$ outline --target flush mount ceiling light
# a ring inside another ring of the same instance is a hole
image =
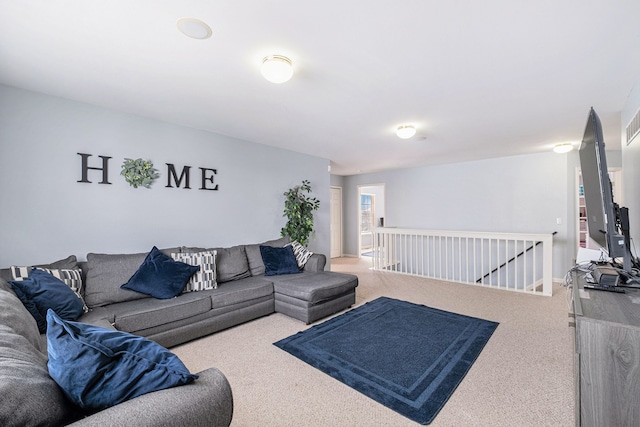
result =
[[[263,59],[263,62],[261,72],[264,78],[273,83],[283,83],[289,80],[293,74],[293,69],[292,62],[289,58],[279,55],[269,55]]]
[[[180,32],[189,37],[202,40],[210,38],[212,34],[211,28],[204,22],[200,20],[193,18],[182,18],[177,21],[177,26]]]
[[[554,153],[562,154],[567,153],[573,150],[573,145],[570,143],[562,143],[560,144],[556,144],[553,149]]]
[[[397,136],[402,139],[408,139],[412,137],[416,134],[416,131],[415,126],[411,125],[402,125],[397,128],[396,133]]]

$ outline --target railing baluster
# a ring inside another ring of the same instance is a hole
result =
[[[532,287],[534,292],[537,292],[537,282],[538,278],[537,271],[537,243],[539,242],[535,241],[536,245],[533,250],[532,257],[532,266],[533,270],[532,277]]]
[[[462,276],[463,278],[462,271],[462,261],[461,263],[462,257],[462,240],[461,236],[456,238],[457,244],[457,255],[456,259],[458,260],[457,271],[458,269],[458,281],[462,281]]]
[[[420,275],[424,276],[424,265],[425,253],[425,249],[424,244],[425,236],[421,235],[420,237],[422,238],[420,240],[421,244],[420,246],[421,250],[421,254],[420,258],[421,262]]]

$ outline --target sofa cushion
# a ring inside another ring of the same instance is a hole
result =
[[[196,293],[189,293],[183,294],[176,298],[159,300],[151,298],[114,304],[106,307],[113,315],[116,328],[120,330],[133,333],[156,326],[171,323],[192,317],[210,311],[212,306],[211,298],[208,294],[201,292]]]
[[[283,247],[290,242],[290,238],[286,236],[278,239],[271,240],[258,244],[246,245],[245,250],[251,275],[254,276],[263,275],[265,272],[265,267],[260,250],[260,246]]]
[[[274,290],[276,294],[282,294],[305,301],[307,301],[311,304],[317,304],[329,300],[353,290],[358,285],[358,279],[356,275],[323,271],[314,273],[304,273],[299,275],[279,276],[274,276],[270,278],[274,283]]]
[[[84,311],[84,304],[81,298],[59,279],[44,271],[39,269],[33,269],[25,280],[17,281],[9,281],[14,291],[27,309],[35,319],[39,330],[43,334],[46,330],[46,314],[48,309],[52,309],[62,318],[68,320],[76,320]]]
[[[217,287],[216,266],[216,257],[217,251],[186,252],[176,253],[171,253],[172,259],[191,265],[200,267],[199,271],[192,275],[187,285],[184,289],[184,292],[192,292],[210,289],[214,289]]]
[[[200,267],[173,260],[171,257],[164,254],[154,246],[138,269],[134,274],[121,288],[131,290],[152,296],[159,299],[166,299],[173,298],[182,293],[186,285],[193,274],[200,269]]]
[[[217,282],[222,283],[245,278],[251,275],[249,268],[244,246],[235,246],[228,248],[217,248],[211,249],[216,251],[217,275]]]
[[[19,426],[56,425],[64,425],[74,410],[58,386],[49,375],[47,367],[47,358],[40,348],[40,336],[35,321],[20,302],[7,283],[0,279],[0,394],[2,401],[0,405],[0,425],[7,427]]]
[[[120,304],[127,304],[125,303],[115,303],[101,307],[93,307],[88,313],[84,313],[81,317],[76,320],[79,322],[86,323],[110,329],[118,329],[114,327],[115,320],[115,316],[111,308]],[[138,302],[143,301],[154,300],[151,298],[144,298],[146,299],[133,300]]]
[[[198,376],[190,373],[177,356],[155,342],[124,332],[111,330],[76,322],[65,322],[50,309],[47,314],[48,327],[47,336],[49,360],[48,365],[50,375],[64,391],[68,398],[82,408],[89,409],[102,409],[147,393],[193,382]]]
[[[265,267],[265,275],[269,276],[289,274],[301,273],[291,246],[286,246],[282,248],[277,248],[266,246],[259,246]]]
[[[265,297],[273,297],[274,290],[272,281],[264,276],[250,277],[233,283],[224,284],[220,286],[215,290],[206,292],[210,294],[212,302],[212,309],[216,310],[222,308],[237,304],[241,304],[252,300],[261,299]]]
[[[75,255],[71,255],[63,259],[46,264],[38,264],[33,267],[39,267],[53,269],[71,269],[76,268],[77,264],[77,258]]]

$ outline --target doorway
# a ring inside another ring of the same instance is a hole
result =
[[[373,229],[384,226],[385,222],[385,184],[372,184],[370,185],[358,185],[358,198],[357,202],[358,210],[358,222],[357,226],[358,234],[358,257],[370,257],[373,253]]]

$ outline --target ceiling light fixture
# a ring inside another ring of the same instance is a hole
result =
[[[408,139],[412,137],[416,134],[416,131],[415,126],[411,125],[402,125],[397,128],[396,133],[397,136],[402,139]]]
[[[261,72],[264,78],[273,83],[283,83],[289,80],[293,74],[293,69],[292,62],[289,58],[279,55],[269,55],[263,59],[263,62]]]
[[[202,40],[210,38],[212,34],[211,28],[204,22],[200,20],[193,18],[182,18],[177,21],[177,26],[180,32],[189,37]]]
[[[561,144],[556,144],[553,149],[554,153],[562,154],[567,153],[573,150],[573,145],[570,143],[559,143]]]

